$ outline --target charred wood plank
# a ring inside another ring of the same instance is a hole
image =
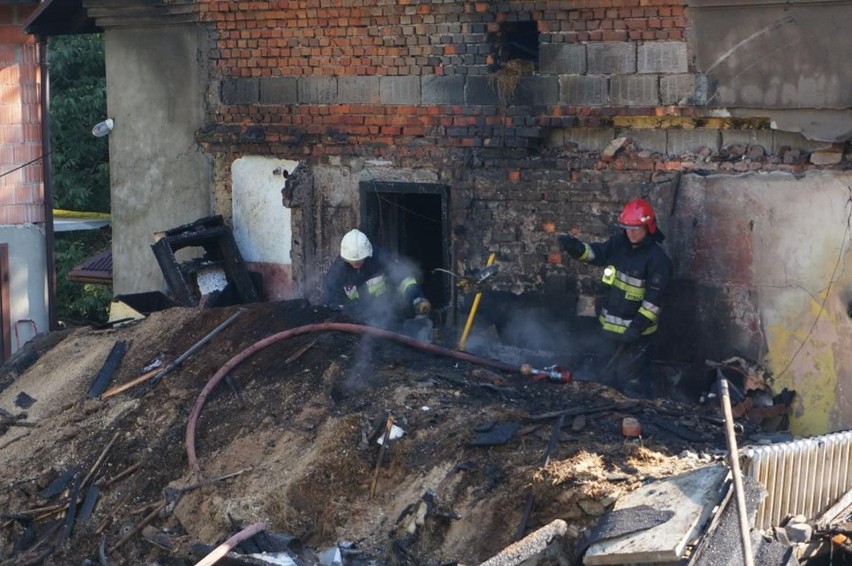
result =
[[[128,342],[123,339],[115,343],[106,360],[91,385],[87,394],[88,398],[95,398],[101,395],[106,389],[124,357],[128,348]]]

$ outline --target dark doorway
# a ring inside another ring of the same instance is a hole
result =
[[[361,202],[361,228],[369,238],[393,254],[408,258],[415,262],[421,273],[421,281],[426,295],[436,308],[445,307],[449,301],[449,284],[442,272],[434,272],[436,268],[447,269],[449,264],[447,211],[448,207],[448,186],[424,183],[380,182],[365,181],[360,184]]]

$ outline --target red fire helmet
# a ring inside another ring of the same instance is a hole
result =
[[[656,233],[656,225],[655,214],[652,208],[646,200],[638,198],[627,203],[619,216],[619,221],[621,225],[625,227],[634,226],[645,226],[650,234]]]

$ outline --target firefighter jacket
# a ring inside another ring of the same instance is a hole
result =
[[[604,266],[603,281],[607,288],[599,319],[604,331],[611,333],[617,338],[628,334],[634,339],[657,331],[663,300],[672,274],[672,261],[659,244],[665,237],[658,229],[653,235],[649,234],[637,246],[633,246],[623,231],[602,243],[585,244],[586,250],[578,259],[593,265]]]
[[[423,297],[423,293],[412,269],[407,268],[403,263],[395,260],[383,249],[374,245],[372,256],[366,259],[361,267],[356,269],[339,257],[334,261],[325,278],[323,302],[329,305],[338,305],[354,311],[380,311],[389,312],[395,309],[408,309],[415,299]]]

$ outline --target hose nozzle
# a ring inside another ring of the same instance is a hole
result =
[[[542,369],[533,368],[530,364],[523,364],[520,368],[521,375],[529,376],[538,381],[546,380],[557,383],[568,383],[572,381],[573,377],[570,371],[564,370],[560,367],[556,365],[549,366]]]

